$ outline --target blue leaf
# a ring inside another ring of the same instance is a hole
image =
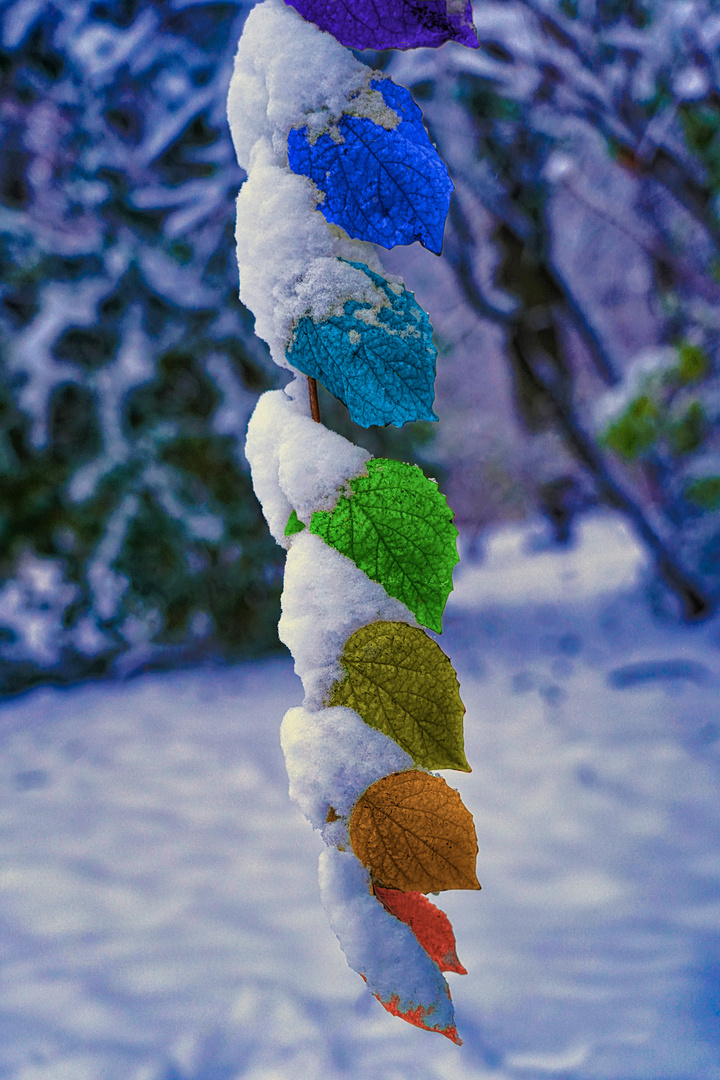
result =
[[[350,300],[346,302],[342,316],[333,316],[317,324],[309,315],[300,320],[286,358],[299,370],[318,380],[346,405],[353,421],[364,427],[394,423],[397,427],[410,420],[438,420],[432,409],[437,351],[432,341],[432,329],[427,316],[409,291],[402,289],[398,294],[384,278],[370,270],[365,264],[351,262],[352,266],[366,274],[387,297],[388,304],[375,311],[370,304]],[[364,312],[372,312],[373,316],[364,319]]]
[[[401,122],[391,131],[366,118],[343,114],[338,125],[342,142],[336,142],[327,132],[310,143],[307,127],[291,130],[288,137],[288,158],[291,169],[312,179],[326,197],[318,206],[328,221],[340,226],[351,236],[390,248],[418,240],[431,251],[440,255],[445,222],[453,186],[446,167],[431,142],[422,122],[422,113],[407,90],[388,79],[372,80],[370,86],[381,93],[386,105],[398,114]]]

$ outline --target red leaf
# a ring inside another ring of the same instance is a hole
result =
[[[431,1011],[421,1006],[403,1013],[398,1008],[399,996],[395,993],[389,1001],[383,1001],[378,995],[374,995],[391,1015],[397,1016],[414,1025],[429,1031],[436,1031],[445,1036],[458,1045],[462,1045],[462,1041],[459,1037],[455,1025],[444,1028],[433,1026],[425,1022]]]
[[[414,1009],[410,1009],[405,1012],[400,1011],[398,1004],[400,999],[398,994],[393,994],[388,1001],[384,1001],[378,993],[372,994],[387,1011],[393,1015],[403,1019],[407,1022],[425,1030],[437,1032],[444,1035],[458,1045],[462,1045],[463,1041],[458,1035],[455,1025],[442,1028],[437,1025],[432,1026],[425,1022],[434,1010],[434,1007],[427,1008],[420,1005]],[[449,987],[445,984],[446,996],[452,1001]],[[359,972],[361,978],[367,983],[367,978],[363,973]]]
[[[451,971],[462,974],[468,973],[457,957],[455,939],[451,924],[446,914],[436,907],[420,892],[407,892],[375,886],[373,891],[387,911],[408,925],[423,948],[438,965],[441,971]],[[408,1016],[404,1016],[410,1023],[416,1023]],[[393,1011],[388,1004],[383,1003],[389,1011]]]

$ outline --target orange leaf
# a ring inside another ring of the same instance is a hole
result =
[[[474,868],[478,849],[472,816],[463,804],[458,793],[441,778],[419,770],[386,775],[367,789],[356,802],[348,826],[353,850],[362,864],[370,869],[374,880],[382,886],[409,892],[435,892],[448,889],[480,889]]]
[[[439,967],[441,971],[451,971],[462,974],[468,973],[457,957],[455,937],[448,916],[418,892],[407,892],[375,886],[374,891],[384,908],[391,914],[409,926],[420,944]]]

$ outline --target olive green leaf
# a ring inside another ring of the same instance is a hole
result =
[[[689,483],[685,489],[685,496],[691,503],[701,509],[714,511],[720,508],[720,476],[710,476],[698,477]]]
[[[421,629],[401,622],[379,621],[360,628],[346,642],[339,661],[347,676],[334,684],[329,702],[330,706],[346,706],[355,710],[367,724],[389,736],[421,766],[432,769],[450,768],[470,772],[463,748],[463,718],[465,709],[460,698],[458,680],[450,661],[438,644]]]
[[[452,584],[452,569],[458,561],[456,540],[458,533],[452,521],[453,515],[436,483],[426,478],[419,467],[387,459],[372,459],[367,466],[367,473],[349,481],[350,493],[342,495],[333,511],[316,511],[311,518],[310,531],[351,559],[373,580],[381,584],[389,595],[403,602],[422,624],[440,633],[442,615]]]
[[[697,382],[703,379],[712,367],[710,361],[703,348],[685,341],[677,347],[679,361],[676,369],[676,374],[680,381],[685,384]]]

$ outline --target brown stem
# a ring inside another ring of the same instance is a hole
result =
[[[316,380],[313,378],[308,376],[308,388],[312,419],[317,423],[321,422],[318,397],[317,384]]]

